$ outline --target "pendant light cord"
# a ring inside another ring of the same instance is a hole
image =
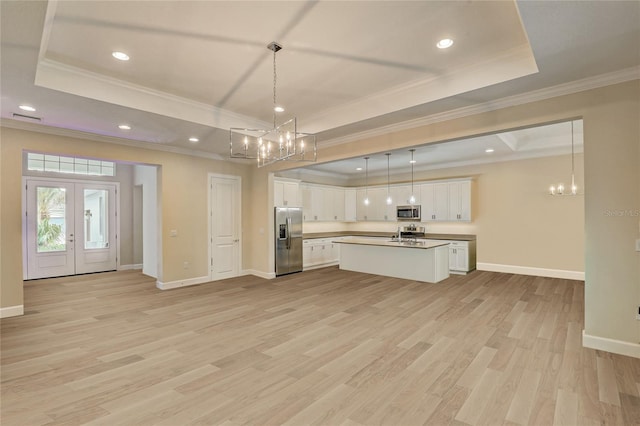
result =
[[[276,99],[276,84],[277,80],[276,65],[276,49],[274,49],[273,52],[273,127],[275,130],[276,126],[276,108],[277,104]]]

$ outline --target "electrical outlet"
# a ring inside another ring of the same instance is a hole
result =
[[[640,239],[637,239],[636,242],[635,246],[635,250],[638,252],[640,252]]]
[[[638,309],[636,315],[636,320],[640,320],[640,306],[638,306]]]
[[[188,269],[190,265],[191,264],[187,261],[186,261],[184,262],[183,263],[183,269]]]

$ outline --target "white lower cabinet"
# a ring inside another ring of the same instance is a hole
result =
[[[449,266],[450,272],[457,273],[468,273],[476,268],[476,241],[449,241]]]
[[[339,244],[332,242],[338,239],[336,238],[320,238],[316,239],[303,240],[303,269],[305,270],[337,264],[339,261],[340,254],[339,249],[340,249]]]

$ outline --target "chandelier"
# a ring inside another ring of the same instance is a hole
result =
[[[568,195],[578,195],[578,188],[575,182],[575,169],[574,146],[574,121],[571,121],[571,184],[569,193],[565,193],[565,187],[563,183],[553,184],[549,187],[549,195],[557,196]]]
[[[234,158],[256,160],[259,168],[280,161],[302,161],[315,162],[317,157],[316,138],[313,134],[298,132],[296,117],[292,118],[285,122],[278,125],[276,123],[276,113],[285,111],[282,107],[277,104],[276,91],[277,76],[276,69],[276,53],[283,47],[274,41],[268,44],[267,48],[273,52],[273,127],[269,129],[230,128],[230,157]]]

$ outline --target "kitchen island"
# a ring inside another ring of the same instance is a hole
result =
[[[340,269],[432,283],[437,283],[449,277],[449,243],[445,241],[429,240],[407,241],[395,241],[377,238],[366,238],[350,237],[334,241],[340,244]]]

